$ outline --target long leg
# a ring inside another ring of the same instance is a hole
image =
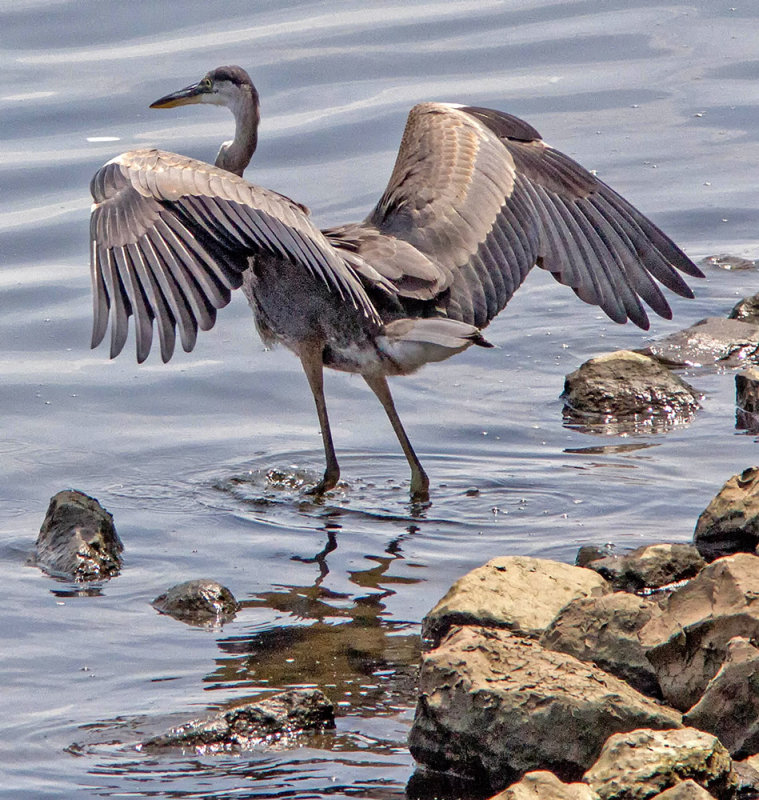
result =
[[[323,388],[323,367],[321,351],[321,347],[302,347],[300,354],[301,362],[314,398],[325,452],[326,467],[323,479],[308,492],[312,494],[320,494],[334,488],[339,478],[340,471],[334,448],[326,406]]]
[[[364,379],[380,401],[391,423],[411,469],[411,497],[414,502],[427,502],[429,498],[429,479],[413,449],[396,410],[385,376],[373,376],[363,375]]]

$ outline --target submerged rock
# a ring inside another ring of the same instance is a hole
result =
[[[66,490],[57,493],[51,500],[37,539],[35,552],[31,561],[50,574],[83,582],[107,579],[117,574],[121,570],[123,545],[114,528],[112,515],[103,508],[97,500],[77,490]]]
[[[533,636],[539,635],[567,602],[576,598],[605,594],[611,590],[605,580],[590,570],[553,561],[522,556],[498,557],[459,578],[423,620],[422,637],[438,642],[451,626],[473,624],[506,628],[518,633]]]
[[[496,790],[534,769],[548,769],[564,780],[576,780],[594,761],[610,734],[642,727],[657,728],[680,727],[680,715],[643,696],[622,681],[567,654],[546,650],[534,640],[522,638],[502,629],[475,627],[454,628],[437,648],[423,656],[420,678],[420,694],[409,740],[410,751],[418,762],[434,770],[454,772],[489,783]]]
[[[699,366],[716,364],[732,367],[739,366],[756,357],[759,346],[759,325],[720,317],[711,317],[700,321],[691,327],[670,335],[652,343],[642,352],[659,360],[664,363],[675,366]]]
[[[587,784],[581,783],[565,784],[549,771],[535,771],[528,773],[518,782],[494,796],[489,800],[598,800],[598,796]]]
[[[259,745],[280,742],[305,732],[317,732],[334,727],[334,708],[332,702],[318,689],[306,690],[292,690],[280,693],[258,702],[244,705],[221,713],[211,718],[194,720],[172,729],[166,733],[143,742],[142,747],[150,749],[177,748],[247,748]]]
[[[708,561],[737,552],[754,552],[759,544],[759,467],[750,467],[729,479],[698,518],[694,534],[694,544],[703,557]]]
[[[618,592],[595,598],[581,598],[568,603],[545,631],[539,641],[544,647],[569,654],[583,661],[588,661],[623,680],[642,693],[654,697],[660,696],[656,673],[647,658],[638,638],[638,632],[654,615],[661,613],[658,604],[625,592]]]
[[[184,582],[173,586],[154,600],[151,605],[157,610],[189,624],[202,625],[227,622],[233,619],[240,606],[228,588],[215,581],[207,579],[198,579]]]
[[[655,670],[664,698],[675,708],[686,711],[699,701],[710,680],[716,675],[726,657],[729,640],[738,635],[753,639],[759,637],[759,556],[742,553],[716,560],[704,568],[698,576],[671,594],[662,603],[662,614],[653,617],[640,631],[640,639]]]
[[[584,779],[602,800],[646,800],[678,784],[690,779],[720,800],[731,798],[737,782],[732,772],[732,762],[728,752],[715,736],[689,727],[676,730],[637,730],[612,736],[605,744],[598,760],[585,774]]]
[[[709,683],[698,703],[689,710],[685,718],[687,724],[716,735],[734,757],[743,758],[759,753],[759,651],[747,638],[737,637],[728,642],[726,659],[719,671]]]
[[[661,543],[642,547],[620,556],[609,556],[591,561],[588,566],[599,573],[618,591],[631,592],[660,588],[676,582],[694,577],[705,566],[705,562],[694,545],[673,543]]]
[[[700,407],[699,396],[695,389],[656,360],[640,353],[624,350],[602,355],[585,362],[577,370],[566,376],[563,396],[566,402],[564,413],[566,418],[578,424],[628,422],[634,427],[641,422],[658,420],[665,426],[688,421]]]

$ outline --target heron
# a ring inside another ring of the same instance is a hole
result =
[[[214,164],[153,148],[128,151],[107,162],[92,178],[91,265],[94,305],[92,348],[103,342],[110,322],[110,358],[118,356],[127,341],[130,316],[134,321],[137,362],[144,362],[151,349],[155,324],[163,363],[173,356],[177,334],[186,353],[194,348],[198,330],[209,330],[234,289],[242,287],[264,345],[283,344],[299,358],[315,402],[325,456],[325,474],[309,491],[318,496],[336,487],[340,474],[324,394],[323,367],[361,375],[384,409],[411,469],[410,494],[413,502],[429,502],[429,479],[402,425],[388,385],[388,377],[413,373],[425,364],[446,359],[472,346],[491,347],[481,332],[504,307],[535,265],[548,271],[585,302],[599,306],[612,321],[650,327],[644,303],[660,317],[673,315],[660,286],[689,299],[694,295],[682,275],[703,277],[701,271],[667,235],[599,178],[544,141],[532,125],[508,113],[477,106],[425,101],[411,108],[387,188],[364,221],[319,229],[303,204],[242,178],[256,148],[260,118],[259,94],[246,71],[238,66],[222,66],[208,72],[200,81],[155,100],[150,108],[164,109],[187,104],[225,105],[235,116],[235,138],[222,144]]]

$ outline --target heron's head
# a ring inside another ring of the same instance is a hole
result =
[[[252,101],[257,107],[258,101],[258,94],[247,72],[239,66],[221,66],[207,73],[201,81],[160,98],[151,104],[149,108],[169,108],[187,104],[202,103],[227,106],[234,111],[241,105]]]

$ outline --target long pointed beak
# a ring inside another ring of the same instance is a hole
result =
[[[150,104],[150,108],[171,108],[177,106],[201,102],[200,98],[205,93],[200,87],[200,82],[194,84],[160,98]]]

